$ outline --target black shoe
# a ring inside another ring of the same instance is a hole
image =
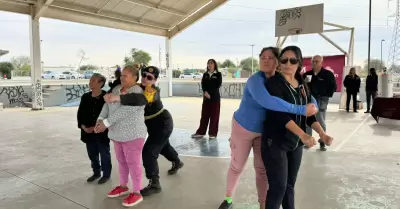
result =
[[[324,143],[320,138],[318,141],[320,144],[320,151],[327,151],[326,145]]]
[[[105,177],[103,176],[98,182],[98,184],[103,184],[107,182],[110,178],[111,177]]]
[[[101,177],[101,175],[97,174],[95,174],[93,175],[87,179],[87,182],[90,182],[88,183],[92,182]]]
[[[368,110],[363,113],[370,113],[370,111]]]
[[[346,109],[346,112],[349,113],[349,109]]]
[[[356,110],[352,111],[355,113],[358,113],[358,111]]]
[[[231,209],[233,205],[232,203],[228,203],[225,199],[221,204],[218,209]]]
[[[160,193],[162,190],[159,180],[160,179],[150,179],[149,182],[148,186],[141,190],[140,192],[142,196],[149,196],[153,194]]]
[[[172,167],[169,171],[168,169],[168,175],[173,175],[177,173],[179,169],[181,169],[184,165],[184,163],[180,161],[178,162],[172,162]]]

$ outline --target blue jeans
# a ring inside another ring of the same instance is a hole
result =
[[[111,162],[110,147],[109,141],[105,142],[98,134],[90,134],[86,143],[86,145],[88,156],[91,162],[91,166],[95,175],[101,175],[101,170],[103,173],[103,177],[109,178],[111,175],[112,166]],[[101,165],[100,163],[101,160]]]

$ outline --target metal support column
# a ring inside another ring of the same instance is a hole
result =
[[[32,110],[42,110],[44,107],[43,103],[42,86],[42,80],[41,76],[42,72],[41,59],[41,48],[40,33],[40,29],[39,18],[35,18],[35,10],[34,6],[31,6],[31,16],[29,17],[29,21],[30,31],[29,29],[30,37],[30,48],[31,70],[31,77],[33,94],[32,95]]]
[[[166,51],[166,67],[168,82],[168,92],[169,90],[168,96],[173,96],[172,85],[173,75],[172,58],[171,53],[172,55],[171,42],[172,41],[171,39],[167,37],[166,40],[166,47],[165,45]]]

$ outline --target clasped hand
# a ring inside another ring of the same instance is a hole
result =
[[[105,126],[103,121],[101,120],[99,120],[99,122],[98,120],[94,129],[94,132],[97,133],[101,133],[105,131],[107,127]]]

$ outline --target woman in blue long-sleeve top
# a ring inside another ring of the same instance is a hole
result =
[[[277,111],[310,116],[317,113],[317,109],[315,99],[312,104],[302,106],[291,104],[277,97],[271,96],[264,86],[268,78],[274,75],[278,64],[279,49],[272,47],[263,48],[259,56],[260,60],[260,71],[250,77],[248,80],[244,90],[244,94],[239,108],[234,114],[232,122],[232,130],[230,139],[231,155],[231,161],[227,176],[227,180],[226,197],[218,209],[228,209],[232,208],[232,198],[239,181],[240,176],[248,159],[251,148],[253,148],[254,156],[254,165],[256,173],[256,182],[259,198],[260,208],[264,209],[268,187],[266,172],[261,156],[261,134],[263,131],[263,124],[266,118],[266,113],[267,109]]]

